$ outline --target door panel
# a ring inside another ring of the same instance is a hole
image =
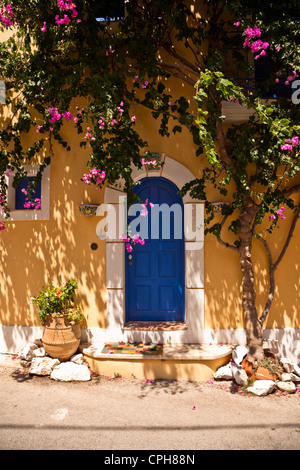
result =
[[[145,245],[136,244],[132,251],[129,255],[126,251],[125,267],[126,285],[125,289],[126,301],[126,321],[132,320],[137,321],[184,321],[184,237],[178,238],[178,226],[183,235],[183,207],[182,200],[178,194],[178,188],[170,181],[160,177],[149,177],[141,181],[136,190],[139,197],[143,202],[148,201],[161,207],[164,203],[167,208],[174,205],[174,211],[166,211],[164,218],[156,205],[153,209],[148,208],[148,227],[149,239],[145,239]],[[173,228],[176,222],[176,229]]]

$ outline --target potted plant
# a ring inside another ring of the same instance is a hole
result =
[[[58,287],[50,285],[41,289],[39,295],[30,299],[38,306],[39,316],[44,327],[42,338],[42,342],[45,350],[50,357],[57,358],[61,361],[66,361],[76,352],[80,343],[81,335],[81,330],[80,323],[83,319],[83,314],[80,308],[74,306],[75,295],[75,290],[78,288],[76,279],[71,279]]]

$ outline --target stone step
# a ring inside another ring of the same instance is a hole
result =
[[[164,344],[162,354],[146,354],[140,353],[128,354],[102,353],[105,343],[84,343],[79,346],[80,351],[89,364],[92,370],[100,374],[110,376],[117,373],[125,377],[134,377],[142,379],[154,379],[159,378],[185,380],[200,381],[204,381],[211,377],[216,370],[230,360],[232,351],[235,345],[213,344]]]

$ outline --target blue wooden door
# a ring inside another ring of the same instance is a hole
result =
[[[136,192],[143,203],[147,200],[155,205],[151,210],[147,206],[148,212],[147,220],[149,238],[145,240],[145,245],[136,244],[131,253],[125,253],[125,270],[126,286],[125,290],[126,300],[126,321],[184,321],[184,262],[183,207],[182,199],[178,194],[178,189],[172,182],[161,177],[150,177],[141,180],[141,184],[137,186]],[[129,224],[132,219],[128,218]]]

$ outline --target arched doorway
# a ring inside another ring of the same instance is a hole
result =
[[[132,252],[125,251],[125,321],[184,321],[185,315],[185,253],[183,224],[184,218],[182,198],[178,194],[178,187],[168,179],[161,177],[148,177],[142,179],[136,188],[136,192],[142,203],[148,200],[154,207],[147,206],[148,214],[143,220],[135,214],[128,219],[129,225],[137,227],[137,233],[141,232],[141,225],[147,224],[146,237],[144,245],[139,244],[135,245]]]

